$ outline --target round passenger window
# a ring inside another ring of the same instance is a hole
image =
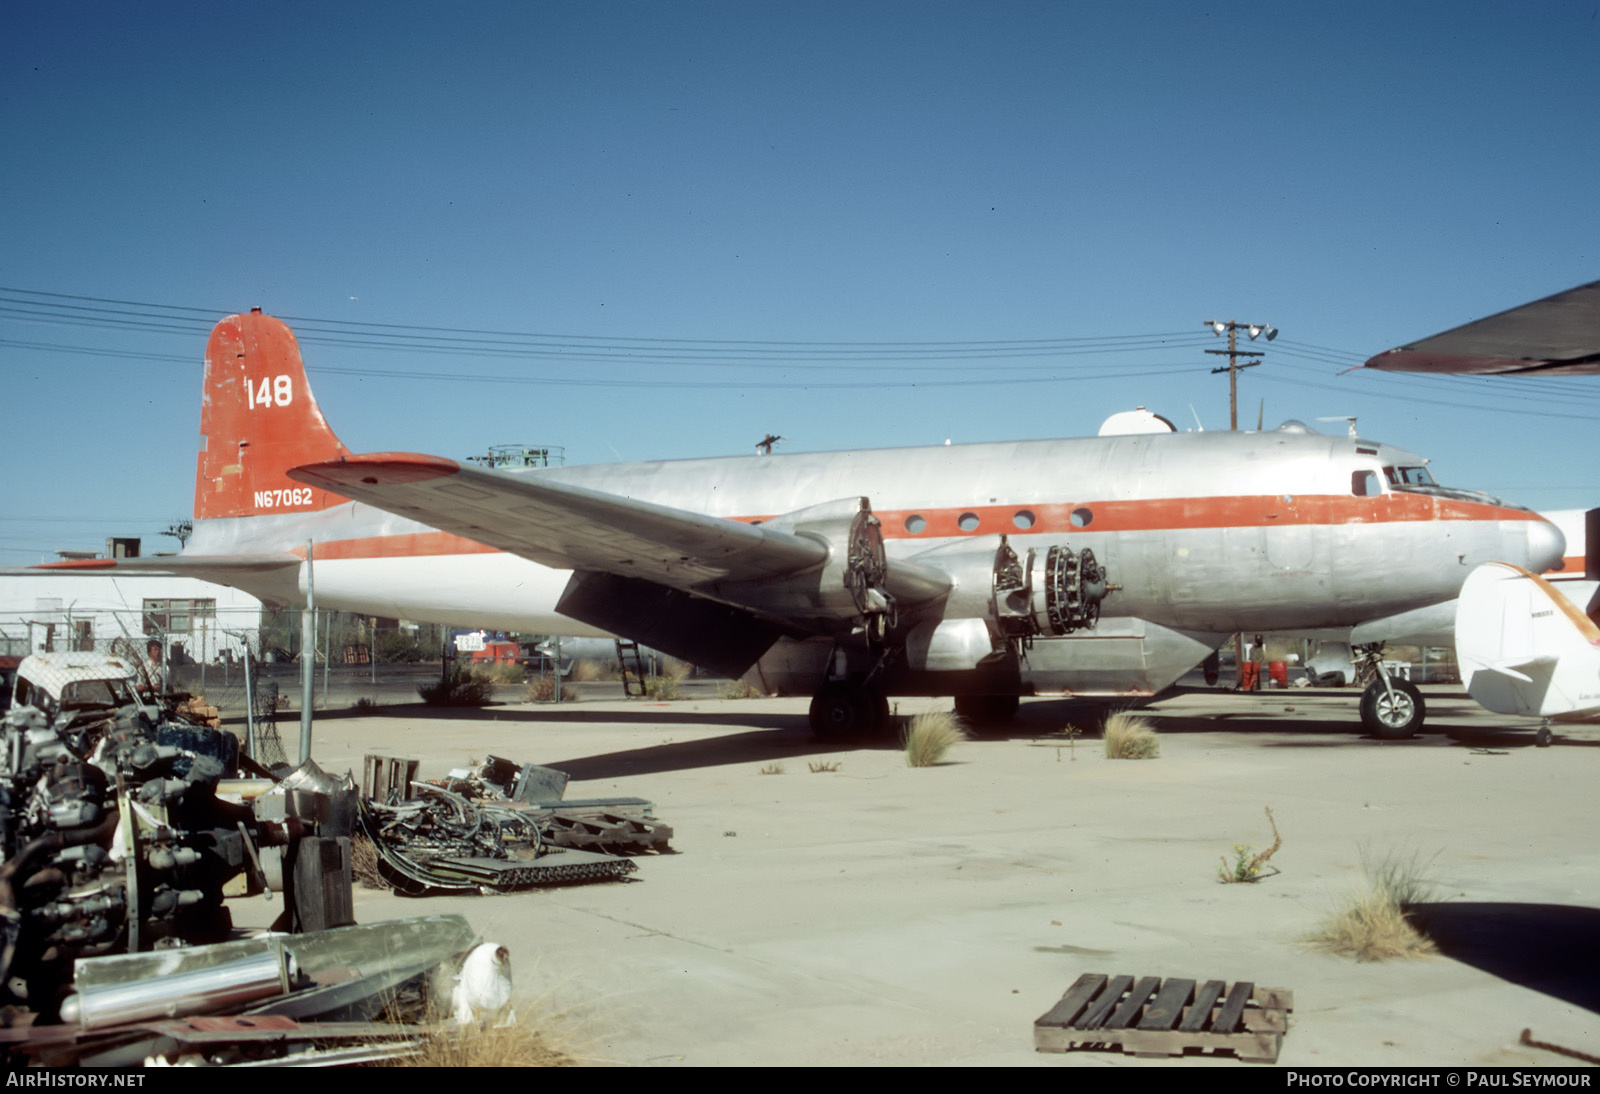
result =
[[[913,514],[905,519],[904,526],[907,531],[912,534],[919,534],[926,528],[926,521],[924,517],[918,514]]]
[[[1028,510],[1025,509],[1017,511],[1014,515],[1013,520],[1014,526],[1020,530],[1028,530],[1032,528],[1036,520],[1035,514]]]
[[[961,515],[958,520],[958,525],[961,530],[967,532],[975,531],[979,527],[980,521],[978,516],[974,513],[970,512],[966,512]]]
[[[1071,524],[1075,527],[1083,528],[1089,526],[1093,519],[1093,515],[1091,510],[1085,507],[1080,507],[1073,510],[1070,516]]]

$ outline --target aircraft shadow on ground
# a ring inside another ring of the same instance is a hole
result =
[[[808,724],[805,715],[757,711],[721,712],[691,709],[688,703],[663,704],[623,711],[586,709],[574,704],[551,704],[534,707],[492,705],[483,707],[449,706],[431,706],[420,703],[382,705],[370,710],[346,709],[314,712],[316,722],[356,718],[389,718],[446,721],[484,721],[573,724],[642,725],[770,726],[776,728]],[[279,724],[298,724],[298,713],[288,712],[277,715]]]
[[[1412,910],[1421,925],[1446,956],[1500,978],[1600,1014],[1600,909],[1564,905],[1473,902],[1439,902],[1415,905]]]
[[[788,723],[780,728],[762,728],[700,740],[663,742],[659,744],[595,755],[537,762],[565,771],[576,781],[752,763],[765,764],[792,758],[821,757],[866,749],[897,752],[903,747],[894,736],[852,741],[821,741],[814,737],[804,717],[774,718]]]

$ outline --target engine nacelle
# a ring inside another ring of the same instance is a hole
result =
[[[1044,549],[1029,548],[1025,561],[1021,561],[1003,537],[994,564],[994,607],[1000,630],[1005,637],[1061,636],[1092,628],[1098,620],[1102,602],[1108,590],[1107,575],[1088,548],[1077,551],[1061,543]]]
[[[1075,550],[1063,543],[1031,549],[1021,558],[1002,535],[992,549],[975,549],[971,542],[939,548],[915,557],[914,562],[943,570],[955,579],[939,618],[923,619],[906,634],[906,659],[913,668],[934,671],[971,668],[1005,653],[1008,642],[1041,636],[1058,637],[1093,628],[1099,618],[1100,606],[1109,589],[1105,572],[1089,549]]]

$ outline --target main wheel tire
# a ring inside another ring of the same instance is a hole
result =
[[[1020,704],[1019,697],[1012,695],[965,695],[954,697],[954,708],[957,715],[978,731],[998,731],[1006,729],[1014,719]]]
[[[828,684],[818,691],[811,703],[809,713],[810,724],[814,734],[821,740],[851,740],[876,735],[887,726],[889,711],[887,698],[875,689],[853,687],[842,684]]]
[[[1386,740],[1398,740],[1410,738],[1419,730],[1425,720],[1425,703],[1418,689],[1408,681],[1393,678],[1386,689],[1383,680],[1374,681],[1364,692],[1360,704],[1360,714],[1363,725],[1374,737]]]

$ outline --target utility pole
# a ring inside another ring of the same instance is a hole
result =
[[[1259,364],[1260,360],[1252,360],[1240,365],[1238,358],[1261,358],[1265,354],[1261,351],[1241,350],[1237,348],[1237,332],[1245,329],[1251,342],[1264,334],[1269,342],[1276,338],[1278,331],[1269,324],[1242,324],[1231,319],[1227,321],[1209,320],[1204,324],[1219,336],[1226,331],[1228,338],[1228,350],[1207,350],[1207,354],[1226,355],[1229,360],[1227,367],[1212,369],[1212,374],[1228,372],[1230,387],[1230,431],[1237,431],[1237,373],[1243,369]],[[1243,670],[1244,658],[1242,633],[1235,634],[1236,690],[1243,690]],[[1261,687],[1258,673],[1255,686]]]
[[[1258,360],[1240,364],[1238,358],[1259,358],[1265,355],[1260,351],[1241,350],[1237,348],[1237,332],[1245,329],[1251,342],[1264,334],[1268,341],[1272,341],[1278,334],[1277,329],[1268,324],[1246,324],[1231,320],[1225,321],[1209,320],[1204,323],[1218,335],[1227,332],[1229,347],[1225,350],[1209,350],[1204,352],[1215,355],[1225,355],[1230,359],[1226,368],[1214,368],[1211,374],[1228,373],[1230,385],[1230,430],[1237,431],[1237,373],[1243,369],[1260,364]]]

